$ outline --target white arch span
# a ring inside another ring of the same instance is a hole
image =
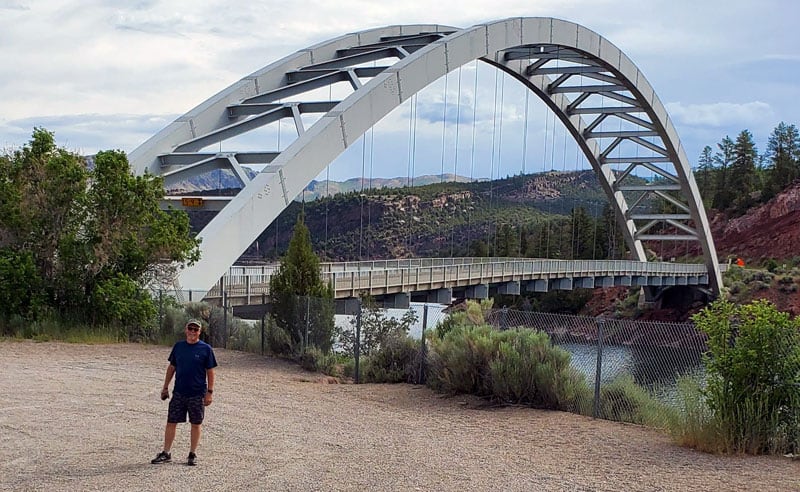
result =
[[[414,94],[454,69],[478,59],[514,75],[549,106],[569,130],[595,171],[614,209],[634,260],[647,261],[642,240],[699,240],[713,291],[718,292],[722,284],[717,256],[700,196],[687,158],[663,104],[636,65],[611,42],[579,24],[552,18],[510,18],[461,29],[437,25],[391,26],[345,35],[296,52],[238,81],[185,114],[129,154],[135,172],[162,175],[167,184],[215,169],[232,169],[244,186],[236,197],[206,201],[206,206],[222,209],[200,234],[202,259],[179,273],[177,289],[206,293],[251,243],[324,168],[382,118]],[[294,119],[299,137],[283,151],[208,153],[201,149],[283,118]],[[339,82],[349,82],[353,92],[341,101],[304,101],[301,94]],[[629,182],[638,168],[644,168],[659,178],[646,184]],[[252,181],[241,169],[241,163],[267,165]],[[658,211],[637,212],[641,204],[653,198],[667,204]],[[305,129],[302,116],[305,112],[323,114],[314,124]],[[398,60],[385,66],[366,66],[367,62]],[[669,232],[651,233],[665,223]]]

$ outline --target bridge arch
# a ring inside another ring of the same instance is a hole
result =
[[[610,201],[634,260],[647,261],[643,240],[699,240],[712,291],[718,292],[722,284],[717,256],[702,201],[687,158],[665,108],[642,73],[625,54],[605,38],[580,25],[559,19],[534,17],[499,20],[463,29],[437,25],[390,26],[345,35],[294,53],[251,74],[195,107],[129,154],[135,172],[162,175],[167,184],[215,169],[232,169],[244,186],[235,197],[211,201],[221,211],[200,233],[202,257],[198,263],[178,273],[177,289],[206,293],[253,241],[324,168],[389,112],[450,71],[475,60],[482,60],[514,76],[546,103],[566,127],[590,163]],[[202,152],[203,148],[286,117],[294,120],[299,137],[283,150],[259,152]],[[339,82],[349,83],[354,91],[341,101],[278,101]],[[659,177],[647,184],[625,182],[641,167]],[[659,211],[637,212],[637,205],[654,198],[667,205]],[[241,164],[266,164],[265,168],[250,181]],[[310,128],[304,128],[303,113],[323,114]],[[397,58],[395,64],[365,67],[364,62]],[[657,224],[666,224],[669,232],[651,233]],[[609,129],[612,119],[619,127]],[[584,77],[593,82],[584,86]],[[577,75],[581,85],[573,84]]]

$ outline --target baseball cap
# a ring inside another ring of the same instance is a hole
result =
[[[187,329],[190,325],[194,325],[202,329],[202,322],[197,319],[190,319],[186,324]]]

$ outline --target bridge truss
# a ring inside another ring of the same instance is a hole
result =
[[[605,38],[578,24],[551,18],[510,18],[461,29],[437,25],[390,26],[345,35],[296,52],[247,76],[180,117],[128,155],[135,172],[162,175],[166,187],[215,169],[231,169],[243,185],[236,197],[203,197],[204,208],[220,212],[200,233],[202,259],[179,273],[176,288],[205,294],[254,240],[324,168],[387,114],[440,77],[475,60],[486,62],[513,76],[544,101],[565,126],[590,163],[610,201],[634,260],[647,261],[643,240],[699,241],[713,292],[718,292],[722,284],[718,261],[703,205],[687,158],[665,108],[642,73],[626,55]],[[213,145],[283,119],[293,120],[298,136],[287,148],[248,152],[213,152]],[[349,94],[339,101],[308,100],[308,95],[341,82],[350,86]],[[251,180],[241,165],[260,164],[264,169]],[[632,178],[643,170],[657,177],[644,184]],[[642,205],[655,200],[662,205],[654,209]],[[310,126],[308,115],[318,116]]]

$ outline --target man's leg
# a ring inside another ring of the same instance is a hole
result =
[[[177,423],[167,423],[165,428],[164,439],[164,451],[169,453],[176,434]],[[194,434],[194,432],[191,433]]]
[[[202,431],[201,430],[202,424],[191,424],[190,450],[191,453],[195,453],[200,440]]]

